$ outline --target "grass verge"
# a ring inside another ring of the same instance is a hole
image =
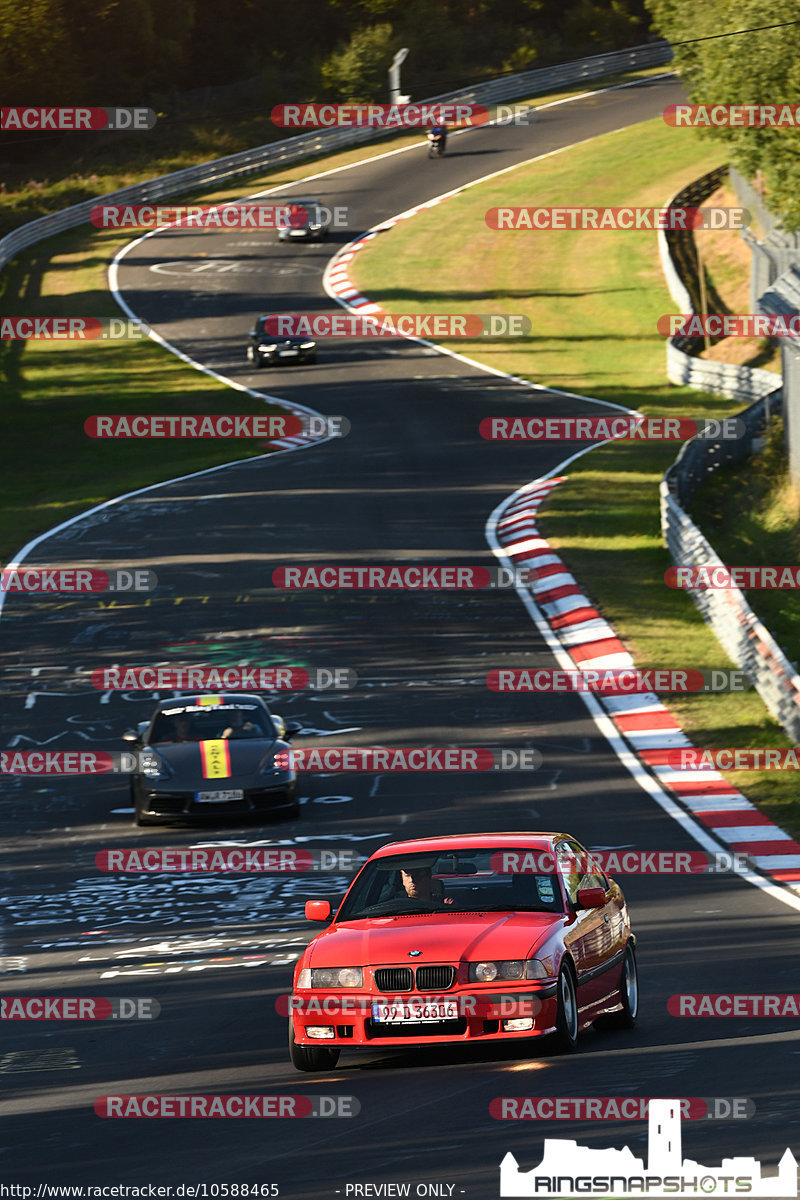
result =
[[[721,417],[742,408],[740,403],[665,384],[665,344],[656,331],[657,317],[674,309],[661,272],[655,235],[641,232],[490,231],[483,218],[489,207],[529,204],[533,194],[537,205],[658,205],[685,184],[719,164],[720,151],[693,133],[687,137],[655,121],[614,133],[474,187],[394,228],[359,254],[350,273],[357,287],[391,312],[522,312],[532,319],[532,335],[514,342],[447,344],[481,362],[540,383],[637,408],[654,417]],[[541,525],[642,668],[711,668],[731,665],[687,595],[666,588],[662,575],[671,562],[660,536],[658,488],[662,474],[676,456],[676,443],[613,443],[592,452],[569,468],[569,481],[550,493]],[[755,691],[739,694],[665,698],[668,705],[698,746],[789,746],[789,742]],[[800,835],[800,804],[790,772],[735,772],[726,777],[793,835]],[[565,402],[553,398],[554,416]],[[509,479],[509,490],[525,481]]]

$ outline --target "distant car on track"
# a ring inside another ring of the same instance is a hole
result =
[[[208,819],[231,815],[253,813],[297,815],[296,773],[276,764],[276,756],[289,750],[289,740],[301,727],[295,724],[287,724],[257,695],[246,693],[189,695],[159,702],[150,720],[123,734],[123,740],[139,751],[139,770],[131,775],[130,790],[137,825],[152,825],[164,820]]]
[[[247,360],[259,369],[267,365],[294,365],[315,363],[317,358],[317,345],[314,340],[298,336],[273,336],[265,332],[267,316],[257,318],[255,326],[249,335],[250,340],[247,349]]]
[[[278,203],[289,208],[290,216],[296,222],[279,228],[278,235],[279,241],[320,241],[326,238],[329,231],[330,219],[327,209],[319,198],[281,198]]]
[[[497,833],[435,837],[383,845],[363,865],[333,918],[327,900],[307,901],[306,918],[331,923],[307,947],[296,965],[289,1020],[290,1057],[301,1072],[334,1069],[342,1049],[459,1043],[476,1044],[526,1039],[524,1057],[531,1056],[531,1042],[551,1034],[562,1052],[575,1049],[580,1031],[601,1017],[608,1023],[632,1028],[638,1012],[638,988],[635,945],[624,897],[617,883],[592,867],[585,850],[570,835],[546,833]]]

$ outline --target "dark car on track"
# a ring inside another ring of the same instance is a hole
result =
[[[257,318],[255,326],[249,335],[250,339],[246,352],[247,360],[258,368],[271,364],[279,365],[312,364],[316,362],[317,352],[316,342],[308,338],[296,336],[272,336],[265,331],[267,316]]]
[[[302,1072],[333,1069],[343,1048],[382,1051],[415,1045],[482,1044],[517,1040],[521,1058],[535,1056],[542,1037],[549,1036],[563,1052],[575,1050],[580,1032],[597,1021],[630,1029],[636,1022],[639,999],[634,937],[621,887],[600,870],[583,847],[567,834],[518,832],[443,836],[384,844],[363,865],[333,917],[330,902],[317,899],[305,902],[306,919],[329,923],[300,956],[295,969],[289,1021],[291,1062]]]
[[[131,775],[130,790],[137,825],[151,825],[166,820],[209,819],[238,814],[297,814],[296,774],[288,761],[281,762],[279,756],[290,751],[289,740],[301,727],[295,724],[286,725],[258,695],[243,693],[189,695],[159,702],[150,720],[123,734],[123,740],[133,746],[139,754],[138,770]]]
[[[280,200],[280,204],[289,208],[289,224],[279,227],[278,236],[280,241],[320,241],[328,236],[330,220],[328,211],[319,198],[292,198]]]

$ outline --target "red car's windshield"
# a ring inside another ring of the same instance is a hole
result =
[[[429,912],[443,913],[528,911],[533,912],[562,912],[563,904],[557,875],[518,869],[524,852],[491,848],[471,848],[463,850],[378,857],[365,865],[337,916],[337,921],[377,917],[410,915]]]

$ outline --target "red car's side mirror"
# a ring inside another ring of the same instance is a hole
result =
[[[330,919],[331,913],[331,906],[328,901],[314,900],[310,900],[305,903],[305,918],[312,921],[326,921]]]
[[[605,903],[606,894],[603,888],[599,887],[593,887],[580,889],[577,895],[577,907],[586,909],[590,909],[600,907]]]

